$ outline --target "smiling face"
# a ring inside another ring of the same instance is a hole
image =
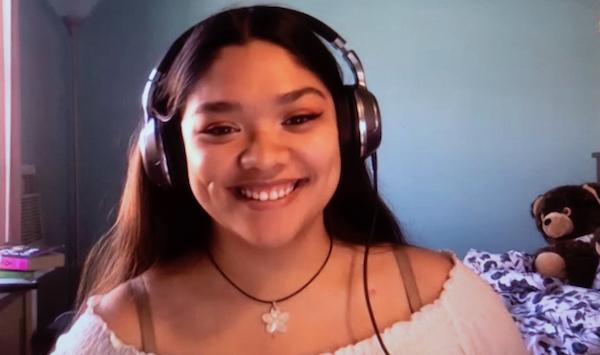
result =
[[[323,210],[335,191],[339,180],[341,164],[335,110],[331,95],[318,77],[297,62],[293,56],[283,48],[264,41],[254,40],[242,46],[225,46],[191,93],[185,105],[181,125],[188,166],[188,176],[193,194],[200,204],[214,220],[216,236],[233,235],[256,247],[278,247],[304,232],[323,228]]]

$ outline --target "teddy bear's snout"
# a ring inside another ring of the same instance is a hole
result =
[[[572,222],[568,215],[562,213],[556,212],[552,212],[547,215],[542,217],[543,230],[545,234],[549,237],[554,238],[560,238],[571,233],[574,227]]]

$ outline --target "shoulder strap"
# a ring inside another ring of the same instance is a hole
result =
[[[144,280],[142,276],[130,280],[129,287],[134,300],[138,316],[141,336],[142,347],[142,351],[149,353],[154,353],[156,349],[155,342],[153,324],[148,295]]]
[[[409,260],[403,247],[395,247],[394,253],[398,266],[403,281],[405,286],[405,290],[409,303],[411,314],[417,311],[422,307],[422,303],[415,280],[414,274]]]

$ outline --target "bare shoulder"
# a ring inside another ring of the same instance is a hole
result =
[[[438,299],[443,289],[444,283],[448,280],[451,269],[454,267],[454,262],[448,255],[430,250],[422,248],[410,246],[401,246],[407,255],[415,276],[417,287],[422,298],[423,304],[428,304],[433,302]]]
[[[396,250],[401,249],[407,255],[423,305],[432,303],[439,298],[445,283],[448,279],[451,271],[455,264],[451,257],[446,254],[419,247],[404,245],[400,246],[387,244],[383,245],[373,246],[371,253],[373,256],[374,271],[379,274],[387,280],[398,276],[398,266],[395,260],[394,254]]]
[[[140,348],[141,344],[141,335],[139,329],[138,317],[136,308],[127,282],[121,284],[106,294],[102,296],[98,304],[95,309],[95,313],[102,318],[103,321],[107,323],[108,328],[122,341],[127,344]]]

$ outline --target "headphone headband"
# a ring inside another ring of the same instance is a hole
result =
[[[342,53],[344,59],[352,69],[355,85],[361,87],[366,87],[366,81],[363,66],[359,58],[355,52],[347,48],[347,43],[342,36],[325,23],[305,13],[295,10],[281,7],[271,6],[256,6],[283,13],[289,13],[307,22],[313,32],[325,40]],[[147,80],[142,98],[142,104],[145,116],[149,117],[154,84],[166,73],[173,63],[175,59],[193,32],[197,25],[194,25],[177,38],[169,48],[164,56],[150,74]],[[160,118],[165,122],[169,118]]]

